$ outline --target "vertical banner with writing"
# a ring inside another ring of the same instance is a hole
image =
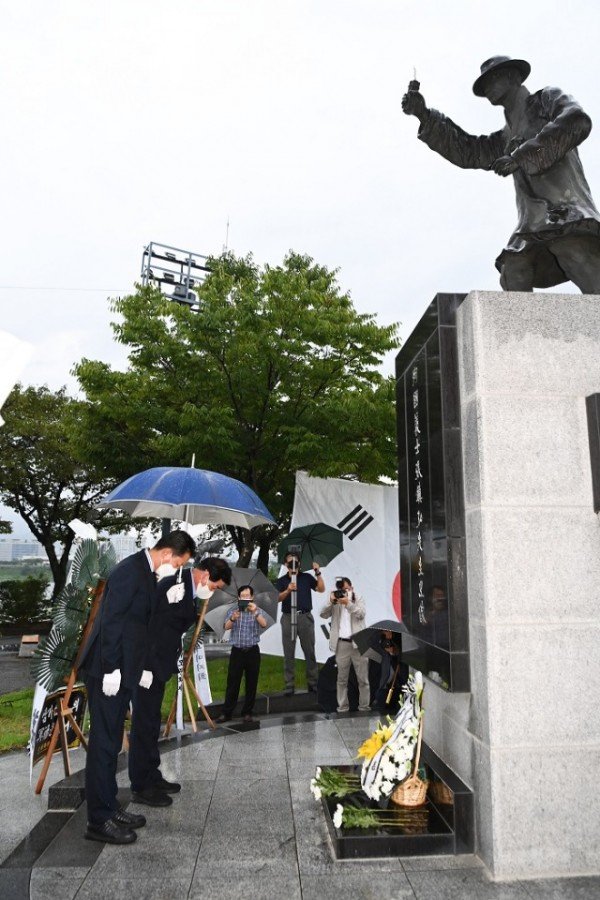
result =
[[[42,685],[36,683],[34,692],[30,730],[29,750],[30,752],[30,782],[31,784],[33,770],[36,736],[41,715],[48,692]]]
[[[202,702],[205,706],[212,703],[212,698],[207,667],[204,643],[198,639],[195,649],[193,659],[195,684],[197,692]]]
[[[182,649],[177,662],[177,684],[176,707],[176,726],[177,730],[184,731],[183,704],[183,641],[185,636],[185,632],[182,636]]]

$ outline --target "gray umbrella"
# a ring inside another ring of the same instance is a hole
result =
[[[205,618],[205,623],[209,625],[220,640],[224,636],[225,630],[224,626],[230,608],[230,604],[220,606],[206,613]],[[255,595],[255,601],[258,607],[263,611],[264,617],[267,623],[266,628],[262,629],[264,633],[275,621],[265,610],[258,598],[262,595]]]
[[[352,636],[353,641],[362,655],[367,655],[376,661],[381,660],[383,653],[380,643],[381,631],[390,631],[401,636],[402,640],[401,645],[402,652],[407,653],[411,651],[421,649],[419,645],[402,622],[391,620],[382,620],[363,629]]]
[[[276,620],[277,614],[279,591],[259,569],[252,569],[240,567],[233,567],[231,584],[215,591],[209,601],[206,616],[206,621],[210,626],[211,622],[209,617],[211,612],[223,606],[227,609],[237,602],[239,588],[244,585],[250,585],[254,592],[254,601],[271,619]]]

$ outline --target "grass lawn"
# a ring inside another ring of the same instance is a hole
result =
[[[0,696],[0,752],[23,748],[27,745],[29,738],[33,688]],[[258,689],[258,693],[270,694],[284,691],[283,665],[283,657],[262,655]],[[207,663],[213,699],[216,703],[224,699],[229,658],[208,659]],[[167,684],[162,707],[163,721],[167,717],[176,688],[175,675]],[[304,660],[296,660],[296,687],[301,690],[306,687],[305,667]]]
[[[0,696],[0,752],[4,752],[25,747],[28,743],[33,695],[33,687],[16,692]]]

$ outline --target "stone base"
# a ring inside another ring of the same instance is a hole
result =
[[[333,797],[322,798],[322,804],[336,859],[347,859],[472,854],[474,843],[473,794],[469,789],[439,758],[428,746],[422,745],[421,762],[426,771],[429,785],[425,802],[422,806],[402,809],[370,800],[360,791],[340,801]],[[375,810],[385,808],[392,809],[399,819],[398,823],[371,829],[337,829],[333,824],[333,816],[339,802],[362,805]],[[343,771],[360,772],[360,766],[338,766]]]
[[[425,695],[425,733],[428,743],[475,791],[478,853],[495,878],[502,879],[600,874],[600,786],[596,775],[600,759],[600,521],[594,511],[585,398],[600,391],[600,296],[471,292],[457,310],[468,578],[471,694],[451,695],[430,684]]]

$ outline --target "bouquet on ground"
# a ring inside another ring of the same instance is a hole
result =
[[[361,774],[361,785],[364,792],[370,799],[377,801],[390,796],[396,786],[410,776],[417,744],[422,714],[421,701],[423,689],[423,681],[421,672],[417,672],[409,678],[404,690],[404,701],[395,719],[388,719],[388,724],[379,726],[367,741],[362,744],[357,754],[364,759]]]

